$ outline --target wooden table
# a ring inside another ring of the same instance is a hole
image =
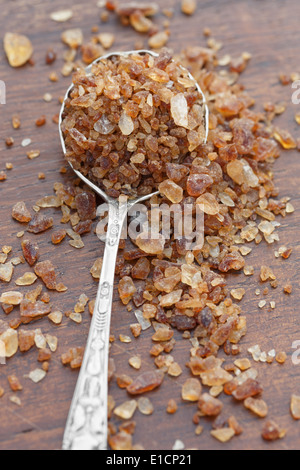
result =
[[[235,415],[245,429],[243,435],[224,446],[210,437],[211,422],[203,420],[204,432],[197,438],[192,418],[197,406],[180,403],[180,386],[189,375],[185,365],[188,359],[189,342],[182,340],[177,343],[173,355],[185,371],[179,379],[166,378],[160,390],[149,395],[155,407],[152,417],[145,417],[136,412],[137,429],[133,442],[142,444],[147,449],[171,449],[176,439],[181,439],[187,448],[208,449],[300,449],[300,424],[292,420],[289,411],[291,393],[300,393],[300,367],[292,364],[292,343],[300,339],[300,327],[298,309],[300,304],[298,232],[300,221],[297,211],[294,215],[283,220],[279,231],[282,243],[294,249],[289,262],[274,258],[274,248],[262,244],[248,257],[255,268],[255,276],[249,279],[240,274],[229,278],[230,285],[246,287],[247,295],[241,305],[248,318],[248,334],[242,341],[243,356],[251,345],[260,344],[263,350],[285,350],[289,356],[286,366],[275,364],[258,366],[265,390],[264,397],[269,405],[270,413],[289,432],[284,440],[267,445],[260,437],[262,422],[241,406],[233,404],[230,397],[225,398],[224,416]],[[0,60],[0,79],[5,81],[7,86],[7,104],[0,107],[0,170],[4,169],[6,162],[12,162],[15,166],[5,183],[0,183],[0,244],[12,244],[15,255],[20,254],[20,241],[15,237],[21,226],[11,219],[11,208],[16,201],[24,200],[30,208],[41,195],[52,194],[53,184],[58,181],[66,182],[72,178],[72,173],[58,174],[63,162],[57,128],[50,118],[59,111],[58,98],[63,95],[70,79],[61,77],[58,83],[51,83],[48,78],[50,70],[61,71],[64,46],[60,41],[60,33],[69,27],[82,27],[86,39],[90,37],[91,27],[100,23],[96,0],[84,3],[80,0],[70,2],[31,0],[1,1],[0,29],[1,39],[6,31],[23,33],[29,36],[34,46],[35,65],[16,69],[9,68],[1,45]],[[189,18],[181,14],[179,0],[165,0],[157,3],[175,8],[175,15],[171,22],[171,45],[176,51],[187,45],[206,44],[202,32],[204,27],[210,27],[215,38],[224,42],[223,52],[236,56],[247,50],[254,56],[241,80],[256,99],[259,110],[266,101],[285,101],[289,104],[287,112],[277,120],[281,126],[289,129],[296,137],[299,131],[293,117],[300,108],[291,104],[292,86],[282,87],[279,83],[279,73],[299,72],[298,45],[300,41],[299,21],[300,5],[297,0],[237,0],[199,1],[198,14]],[[53,357],[47,378],[36,386],[23,376],[38,366],[36,350],[17,355],[0,367],[0,384],[7,392],[0,401],[0,449],[59,449],[66,419],[78,373],[64,368],[60,362],[60,354],[72,346],[84,346],[87,337],[90,319],[86,311],[82,325],[77,325],[65,318],[61,327],[55,327],[46,319],[28,328],[42,328],[43,333],[57,334],[59,341],[58,353]],[[95,297],[98,285],[92,280],[89,270],[97,256],[101,256],[104,247],[93,234],[84,237],[85,248],[76,251],[65,241],[59,248],[51,245],[50,232],[37,237],[41,250],[41,260],[51,259],[69,289],[65,294],[51,294],[52,305],[65,312],[72,309],[80,294],[84,292],[91,298]],[[284,152],[275,166],[276,181],[282,196],[291,196],[296,209],[300,206],[300,187],[299,183],[300,159],[297,151]],[[144,371],[152,363],[149,353],[152,333],[148,331],[128,346],[116,341],[111,350],[118,371],[136,375],[127,363],[133,353],[141,353]],[[262,259],[264,264],[272,266],[279,279],[279,288],[270,293],[267,300],[276,300],[276,310],[259,309],[255,291]],[[116,49],[131,49],[139,36],[130,29],[122,28],[114,17],[106,24],[101,26],[101,31],[113,31],[116,35]],[[129,324],[133,322],[133,315],[120,305],[116,291],[111,332],[118,338],[120,333],[129,334]],[[19,393],[23,405],[19,407],[9,401],[10,396],[6,376],[13,373],[21,379],[25,389]],[[61,25],[50,20],[50,12],[69,6],[74,10],[73,20]],[[29,136],[33,142],[30,148],[40,148],[41,157],[33,161],[28,160],[20,142]],[[58,52],[58,61],[51,67],[45,65],[45,53],[50,46]],[[126,397],[113,380],[110,390],[117,404],[123,403]],[[169,398],[175,398],[180,405],[177,414],[168,416],[165,410]],[[22,121],[21,129],[15,132],[11,126],[11,116],[18,112]],[[295,289],[291,297],[284,296],[282,288],[287,280],[292,282]],[[34,122],[42,113],[47,116],[47,126],[37,129]],[[12,134],[16,144],[10,149],[6,149],[4,139]],[[50,92],[54,99],[49,104],[43,101],[44,92]],[[37,177],[38,172],[46,173],[46,180],[40,182]],[[16,271],[19,276],[29,268],[21,265]],[[61,219],[57,211],[55,223]],[[0,292],[7,288],[1,283]],[[162,24],[163,17],[156,19]],[[1,320],[6,316],[0,312]]]

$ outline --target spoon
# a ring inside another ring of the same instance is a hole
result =
[[[110,326],[116,260],[123,226],[124,222],[129,210],[136,204],[144,202],[160,193],[156,192],[132,200],[128,199],[121,204],[115,199],[110,197],[99,187],[74,168],[70,162],[70,164],[76,175],[108,204],[109,209],[107,234],[99,287],[82,365],[67,420],[62,446],[64,450],[107,450],[107,423],[108,363]],[[117,56],[129,56],[133,54],[148,54],[158,58],[158,53],[146,50],[119,52],[110,53],[98,59],[86,68],[87,73],[91,72],[92,66],[102,60]],[[59,125],[59,132],[63,151],[66,155],[66,148],[61,127],[65,104],[73,85],[67,90],[60,114]],[[205,142],[208,134],[208,124],[209,112],[203,92],[195,81],[197,88],[203,99],[206,135]],[[190,73],[189,78],[194,79]]]

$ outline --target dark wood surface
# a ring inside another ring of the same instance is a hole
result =
[[[156,409],[150,418],[136,413],[137,428],[133,443],[140,443],[147,449],[171,449],[176,439],[181,439],[187,448],[208,449],[300,449],[300,423],[292,420],[289,411],[291,393],[300,393],[300,367],[292,364],[292,342],[300,339],[299,307],[300,303],[299,282],[300,251],[298,246],[299,212],[294,215],[283,220],[280,230],[281,243],[293,248],[293,254],[289,261],[275,260],[273,247],[262,244],[250,255],[249,260],[255,267],[255,276],[250,279],[238,274],[228,280],[231,286],[245,286],[247,293],[242,305],[248,320],[248,334],[242,341],[243,356],[247,355],[247,349],[254,344],[260,344],[263,350],[285,350],[289,356],[286,366],[275,365],[258,365],[265,391],[264,396],[270,407],[269,415],[289,431],[285,439],[268,445],[260,437],[262,422],[228,397],[224,398],[225,405],[224,416],[235,415],[243,426],[245,433],[224,446],[210,437],[211,422],[203,420],[204,432],[200,437],[195,436],[192,420],[197,405],[182,404],[180,398],[180,387],[188,376],[185,366],[189,356],[189,341],[179,340],[172,354],[185,371],[179,379],[166,378],[160,390],[149,395]],[[0,79],[7,83],[7,105],[0,105],[0,170],[4,169],[6,162],[12,162],[15,166],[5,183],[0,183],[0,244],[12,244],[15,255],[20,254],[20,241],[15,237],[21,226],[11,219],[11,208],[16,201],[24,200],[30,208],[41,195],[52,194],[53,182],[71,180],[71,172],[63,176],[59,174],[63,159],[56,125],[51,122],[51,117],[59,111],[58,99],[65,91],[70,79],[61,77],[58,83],[51,83],[48,78],[50,70],[61,70],[64,47],[60,41],[60,33],[69,27],[82,27],[86,39],[90,37],[91,26],[100,23],[96,0],[82,1],[0,0],[0,21],[1,41],[6,31],[28,34],[34,46],[35,67],[28,65],[19,69],[9,68],[2,46],[0,52]],[[290,129],[295,136],[300,134],[293,115],[300,109],[291,103],[292,88],[279,85],[278,73],[299,72],[299,27],[300,5],[297,0],[236,0],[198,1],[198,12],[190,19],[180,14],[180,0],[164,0],[161,5],[175,7],[175,15],[171,22],[171,46],[177,51],[187,45],[206,44],[202,33],[203,27],[210,27],[215,38],[224,42],[223,52],[237,56],[244,51],[252,53],[253,57],[241,80],[256,99],[259,110],[266,101],[285,101],[289,103],[288,110],[278,121],[281,126]],[[37,385],[22,377],[37,366],[36,351],[17,355],[0,367],[0,386],[5,388],[6,394],[0,401],[0,449],[60,449],[66,419],[78,373],[64,368],[60,363],[60,354],[72,346],[84,346],[87,337],[90,319],[86,311],[82,325],[77,325],[65,318],[61,327],[52,326],[46,319],[27,328],[42,328],[43,332],[57,335],[59,339],[58,351],[51,362],[50,372],[44,381]],[[69,290],[64,294],[51,295],[52,305],[63,311],[72,309],[80,294],[84,292],[91,298],[96,297],[97,285],[88,272],[96,257],[102,254],[103,246],[93,234],[86,235],[84,250],[73,250],[66,241],[59,247],[51,245],[50,232],[37,237],[41,250],[41,260],[51,259]],[[276,180],[282,196],[291,196],[296,209],[300,207],[300,189],[299,182],[300,160],[297,151],[284,152],[275,166]],[[141,354],[143,361],[142,371],[153,366],[149,353],[152,333],[148,331],[127,346],[116,340],[111,350],[118,372],[125,372],[134,377],[137,373],[128,366],[128,360],[133,353]],[[273,267],[279,281],[279,288],[270,293],[267,300],[276,300],[277,308],[272,311],[257,308],[258,299],[255,295],[261,262]],[[129,324],[133,322],[133,314],[122,307],[115,292],[111,333],[118,337],[120,333],[129,334]],[[111,31],[117,34],[116,49],[131,49],[139,36],[130,29],[123,28],[112,18],[108,23],[100,27],[102,31]],[[14,372],[22,381],[25,390],[19,393],[23,406],[18,407],[9,401],[9,392],[6,376]],[[63,7],[72,7],[75,16],[68,23],[60,24],[50,21],[49,14]],[[31,148],[39,148],[42,156],[34,161],[28,161],[21,140],[28,137],[33,141]],[[45,53],[50,46],[58,52],[58,61],[50,68],[45,65]],[[109,390],[118,405],[126,399],[126,394],[113,382]],[[165,410],[169,398],[175,398],[180,405],[178,412],[173,416],[167,415]],[[11,126],[11,115],[18,112],[22,121],[22,128],[15,132]],[[282,288],[287,279],[294,285],[294,292],[289,298],[283,294]],[[47,116],[47,125],[39,130],[35,126],[35,119],[43,114]],[[6,149],[4,139],[12,134],[16,142],[12,149]],[[47,90],[55,97],[51,103],[45,103],[42,97]],[[26,266],[18,266],[14,279],[28,270]],[[46,181],[38,181],[37,172],[46,172]],[[57,225],[60,218],[58,211],[54,216]],[[0,284],[0,293],[8,288]],[[157,21],[161,23],[164,19],[158,16]],[[1,320],[6,316],[0,312]]]

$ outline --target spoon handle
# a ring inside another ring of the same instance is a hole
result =
[[[107,446],[107,406],[108,384],[108,362],[110,327],[116,259],[124,221],[127,214],[127,204],[110,203],[109,208],[109,217],[104,256],[99,287],[85,353],[68,418],[63,441],[63,450],[105,450]]]

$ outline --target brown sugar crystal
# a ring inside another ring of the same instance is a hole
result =
[[[23,276],[19,277],[15,282],[17,286],[29,286],[33,284],[34,284],[37,279],[37,277],[34,273],[30,272],[26,272]]]
[[[149,398],[145,397],[140,397],[138,401],[138,410],[144,415],[148,416],[154,413],[154,407]]]
[[[288,294],[289,295],[291,294],[293,289],[291,284],[286,284],[284,287],[284,293]]]
[[[19,67],[23,65],[28,62],[31,57],[33,53],[33,48],[31,42],[28,37],[15,33],[7,32],[4,37],[4,49],[8,59],[9,63],[12,67]]]
[[[228,418],[228,424],[230,428],[234,430],[235,434],[236,435],[238,436],[242,434],[243,433],[243,429],[234,416],[232,416]]]
[[[267,416],[268,412],[268,407],[266,403],[262,400],[249,397],[244,402],[244,406],[251,411],[256,415],[261,418],[265,418]]]
[[[74,228],[74,231],[80,235],[91,232],[92,228],[92,220],[85,220],[87,221],[82,221],[77,224]]]
[[[0,280],[7,283],[11,281],[14,271],[14,267],[11,262],[6,263],[1,265],[0,263]]]
[[[191,378],[186,380],[182,387],[182,392],[181,392],[183,400],[192,402],[197,401],[200,399],[202,387],[200,382],[199,380],[194,378]]]
[[[262,433],[262,438],[267,441],[274,441],[280,439],[281,439],[285,436],[286,432],[285,430],[282,430],[276,422],[272,420],[271,420],[264,423]]]
[[[76,348],[70,348],[66,353],[62,354],[61,359],[63,365],[70,365],[71,368],[74,369],[80,368],[82,363],[84,351],[84,348],[80,347]]]
[[[23,390],[23,388],[18,378],[14,375],[10,375],[9,377],[8,375],[8,380],[11,390],[14,391],[14,392]]]
[[[158,328],[157,330],[152,337],[152,341],[157,342],[164,342],[168,341],[173,337],[174,333],[172,329],[161,327],[163,328]]]
[[[51,310],[50,306],[40,301],[36,301],[32,302],[26,299],[21,302],[20,307],[20,313],[22,321],[25,324],[40,318],[47,315],[51,312]]]
[[[222,429],[218,429],[211,431],[211,434],[214,438],[223,443],[225,443],[231,440],[235,435],[235,431],[231,428],[220,428]]]
[[[298,395],[293,394],[291,398],[291,405],[290,405],[292,417],[296,420],[300,420],[300,396]]]
[[[197,6],[197,0],[182,0],[181,5],[182,12],[187,15],[192,15],[195,13]]]
[[[136,240],[136,243],[139,248],[146,253],[151,254],[159,254],[163,252],[165,244],[165,240],[162,234],[158,234],[156,238],[151,238],[150,234],[144,232],[140,234],[139,234]]]
[[[246,399],[250,397],[253,397],[262,393],[263,389],[260,384],[260,383],[253,379],[249,378],[247,381],[240,385],[234,390],[232,394],[235,399],[239,401],[245,400]]]
[[[19,129],[21,126],[21,121],[19,116],[18,115],[14,115],[12,118],[12,125],[14,129]]]
[[[81,221],[93,220],[96,216],[96,199],[95,194],[89,191],[83,191],[75,197],[75,202],[79,217]]]
[[[126,305],[129,303],[136,291],[136,288],[131,278],[132,277],[126,276],[120,280],[118,290],[119,288],[119,294],[120,298],[124,305]]]
[[[26,206],[24,202],[19,202],[13,207],[12,212],[12,217],[19,222],[23,223],[27,223],[31,221],[32,217]]]
[[[21,352],[26,352],[30,350],[35,344],[35,332],[33,331],[27,331],[20,329],[18,332],[18,334],[19,348]]]
[[[14,139],[11,137],[7,137],[5,141],[7,147],[12,147],[14,144]]]
[[[278,352],[275,358],[276,360],[279,364],[283,364],[285,363],[287,359],[287,355],[286,352],[282,351],[283,352]]]
[[[138,323],[134,323],[136,324],[131,324],[130,327],[132,333],[135,338],[138,338],[141,334],[142,330],[142,326]]]
[[[75,29],[69,29],[63,32],[61,37],[62,41],[66,44],[72,49],[76,49],[83,44],[83,35],[81,29],[77,28],[73,28]]]
[[[175,400],[174,399],[170,399],[167,406],[166,410],[168,414],[175,414],[178,409],[178,406]]]
[[[51,290],[55,290],[57,287],[55,270],[53,265],[51,261],[48,260],[43,262],[38,263],[35,267],[35,272],[38,277],[40,277],[45,284],[47,288]]]
[[[150,371],[142,374],[135,379],[127,388],[127,392],[132,395],[136,395],[144,393],[152,390],[160,386],[163,380],[164,376],[163,372],[157,371]]]
[[[0,171],[0,182],[3,182],[7,180],[7,175],[4,171]]]
[[[131,272],[132,278],[137,279],[143,280],[147,279],[147,278],[150,273],[151,268],[150,261],[146,258],[140,258],[133,267],[133,268]]]
[[[128,387],[133,381],[133,379],[127,375],[126,374],[116,375],[116,380],[119,387],[119,388],[124,389]]]
[[[149,41],[148,39],[148,44],[151,49],[160,49],[164,47],[167,43],[169,38],[169,35],[167,31],[162,31],[160,32],[159,32],[150,37]]]
[[[51,358],[52,354],[50,350],[51,349],[45,348],[41,348],[43,349],[39,349],[38,360],[40,362],[48,362]]]
[[[53,226],[53,219],[52,217],[48,217],[39,213],[36,213],[29,224],[27,230],[31,233],[37,234],[45,231],[49,229]]]
[[[112,450],[132,450],[132,436],[123,430],[122,432],[116,434],[111,436],[109,436],[108,441],[109,445]]]
[[[57,56],[56,52],[52,49],[48,49],[48,50],[45,56],[45,63],[48,65],[50,65],[54,63],[57,57]]]
[[[19,305],[23,299],[23,293],[14,291],[7,291],[9,292],[4,292],[0,297],[0,303],[4,303],[5,305],[9,305],[14,306]]]
[[[24,257],[27,262],[31,267],[35,264],[39,257],[39,248],[37,244],[28,240],[23,240],[21,244]]]
[[[221,401],[217,399],[206,393],[200,397],[198,404],[198,406],[201,412],[206,416],[218,416],[221,412],[223,408],[223,405]]]
[[[142,2],[138,1],[124,2],[120,4],[116,5],[116,2],[108,1],[106,3],[106,8],[112,11],[116,9],[116,13],[120,16],[129,16],[136,11],[140,11],[146,16],[154,16],[159,10],[159,5],[154,2]]]
[[[37,127],[41,127],[46,124],[46,117],[43,115],[36,119],[35,124]]]
[[[64,239],[65,238],[67,233],[66,230],[62,229],[61,229],[53,232],[51,238],[52,243],[56,245],[61,243]]]

